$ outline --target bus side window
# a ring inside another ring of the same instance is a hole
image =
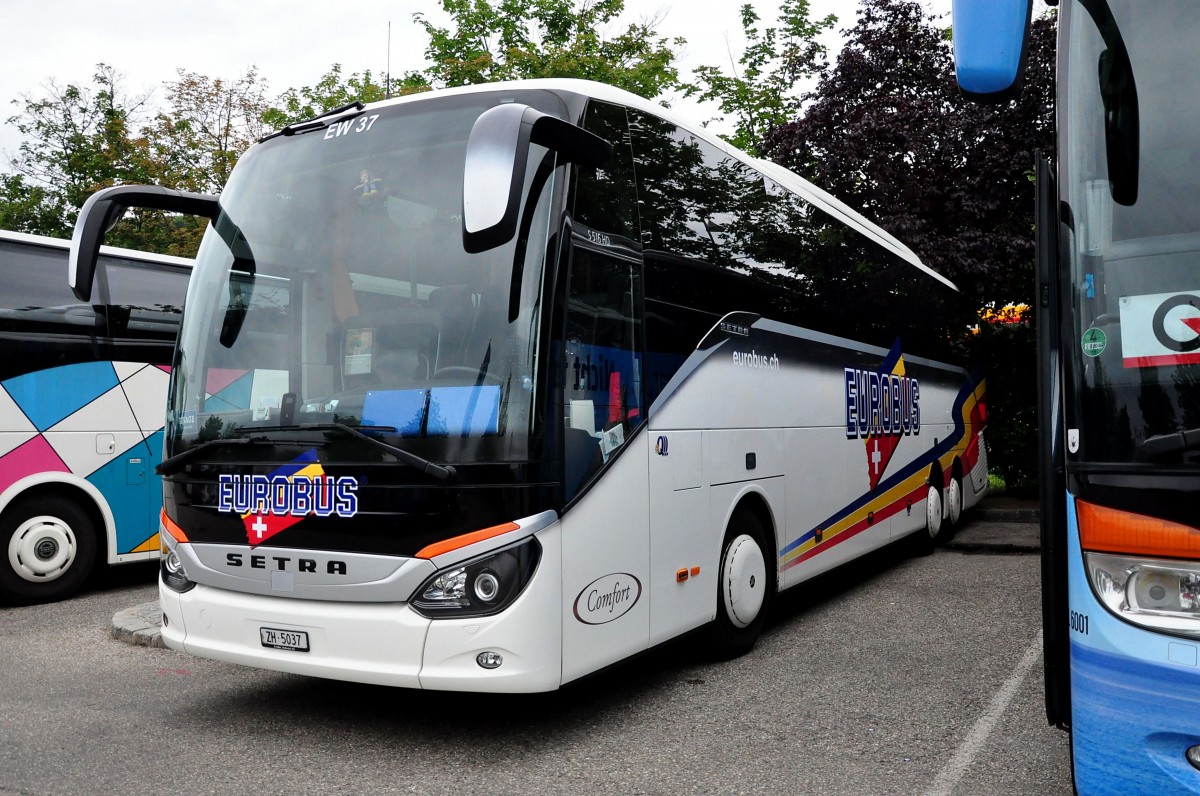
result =
[[[19,374],[69,364],[107,359],[107,337],[104,318],[93,305],[78,303],[67,284],[67,256],[65,250],[0,240],[0,342],[5,354],[0,360],[0,381]]]
[[[564,381],[567,499],[624,444],[643,415],[641,400],[640,324],[637,319],[641,290],[638,262],[577,246],[573,251],[568,302]]]

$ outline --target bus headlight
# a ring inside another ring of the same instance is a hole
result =
[[[1200,562],[1194,563],[1174,560],[1085,552],[1085,563],[1094,591],[1106,607],[1116,615],[1136,624],[1183,635],[1200,636]]]
[[[167,548],[160,560],[160,573],[163,583],[173,590],[182,593],[194,588],[196,584],[189,579],[181,561],[175,549]]]
[[[541,546],[533,536],[512,545],[440,571],[425,581],[417,590],[410,604],[417,612],[429,618],[459,618],[491,615],[503,610],[514,601],[531,579],[540,560]]]

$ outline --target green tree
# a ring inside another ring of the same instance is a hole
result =
[[[697,67],[694,72],[696,82],[687,86],[684,93],[701,101],[716,101],[721,113],[734,117],[736,124],[733,135],[722,136],[736,147],[757,155],[760,143],[767,132],[795,119],[803,106],[798,84],[821,73],[826,67],[826,49],[816,38],[837,23],[834,14],[812,21],[808,0],[783,0],[779,14],[779,26],[759,30],[760,18],[749,3],[740,7],[741,22],[748,44],[729,75],[719,67],[708,65]]]
[[[266,83],[251,66],[242,76],[232,80],[210,77],[179,69],[177,80],[166,84],[168,110],[159,113],[144,131],[153,157],[156,182],[178,189],[216,193],[223,188],[238,157],[264,134],[263,116],[269,106],[265,96]]]
[[[122,76],[109,65],[99,64],[90,84],[81,83],[62,86],[50,80],[45,97],[37,99],[27,96],[13,104],[23,105],[21,111],[8,119],[24,138],[9,164],[14,174],[6,175],[0,190],[0,217],[8,224],[18,224],[24,231],[69,238],[78,209],[92,192],[115,184],[145,182],[150,175],[145,141],[133,132],[145,111],[148,96],[128,97],[121,88]]]
[[[29,184],[22,174],[0,174],[0,229],[37,234],[47,234],[63,238],[70,232],[62,227],[64,211],[59,202],[50,196],[44,187]]]
[[[559,77],[587,79],[607,83],[651,99],[681,86],[674,62],[685,40],[658,36],[655,19],[632,24],[614,31],[615,21],[624,9],[623,0],[453,0],[442,0],[442,8],[452,17],[452,28],[439,28],[419,13],[414,15],[431,39],[425,53],[431,64],[425,73],[430,85],[447,87],[506,80]]]
[[[378,82],[375,75],[369,70],[343,77],[341,64],[336,64],[312,86],[288,89],[281,94],[263,116],[264,123],[271,129],[278,129],[295,122],[315,117],[322,113],[356,101],[371,102],[385,99],[388,93],[385,85]],[[416,73],[411,73],[402,77],[392,85],[392,94],[397,96],[429,89],[424,77]]]

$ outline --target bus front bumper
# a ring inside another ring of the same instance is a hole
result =
[[[255,595],[200,585],[180,594],[159,582],[163,617],[162,637],[167,647],[201,657],[283,672],[356,682],[412,688],[486,692],[538,692],[556,689],[561,683],[561,624],[557,586],[545,571],[536,574],[519,598],[502,613],[489,617],[429,620],[404,603],[350,603]],[[267,647],[262,630],[304,635],[308,651]],[[484,652],[498,654],[502,662],[497,668],[484,668],[478,660]]]

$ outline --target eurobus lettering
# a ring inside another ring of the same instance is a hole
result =
[[[974,314],[951,283],[928,268],[903,244],[798,176],[736,150],[635,95],[591,82],[552,80],[465,87],[341,109],[270,136],[244,154],[220,198],[129,185],[94,194],[79,217],[74,289],[86,301],[92,284],[90,251],[120,207],[148,205],[211,219],[199,252],[173,364],[166,433],[160,588],[165,643],[192,654],[314,676],[432,689],[504,692],[548,691],[695,629],[723,656],[751,648],[776,593],[896,540],[927,551],[987,490],[983,378],[954,359],[950,342]],[[847,400],[865,420],[864,438],[847,438]],[[886,292],[861,290],[860,278],[889,284]]]

